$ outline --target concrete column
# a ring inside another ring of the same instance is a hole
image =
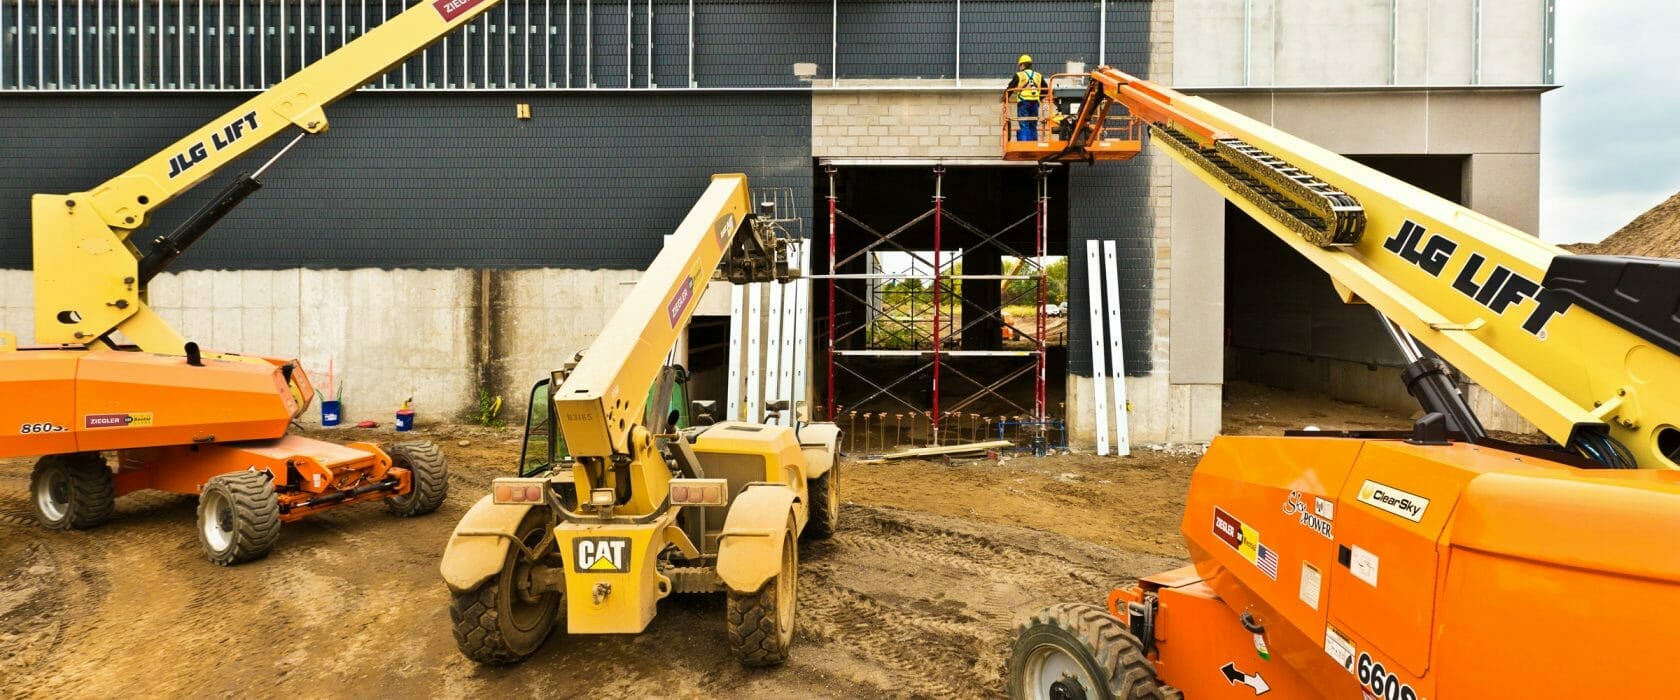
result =
[[[1539,157],[1538,153],[1517,153],[1513,154],[1475,154],[1469,159],[1466,176],[1467,203],[1470,208],[1515,228],[1533,234],[1538,231]]]
[[[1224,313],[1225,211],[1224,199],[1187,170],[1177,167],[1173,172],[1171,207],[1172,226],[1171,266],[1175,273],[1170,292],[1169,347],[1168,368],[1172,384],[1219,384],[1223,382]]]

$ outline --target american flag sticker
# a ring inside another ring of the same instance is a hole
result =
[[[1269,548],[1263,544],[1258,544],[1258,555],[1254,565],[1258,568],[1270,578],[1275,581],[1278,577],[1279,563],[1279,558],[1275,550]]]

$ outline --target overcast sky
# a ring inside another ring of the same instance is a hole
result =
[[[1556,58],[1557,81],[1565,86],[1544,96],[1540,235],[1552,242],[1595,241],[1609,235],[1646,210],[1680,191],[1680,3],[1675,0],[1559,0]]]

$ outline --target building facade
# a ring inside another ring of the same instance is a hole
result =
[[[318,373],[331,362],[353,418],[378,418],[411,396],[424,416],[453,417],[473,412],[481,393],[503,395],[517,411],[529,386],[593,339],[611,308],[715,172],[748,172],[756,187],[784,191],[825,266],[827,167],[842,171],[841,206],[882,227],[934,196],[924,172],[941,165],[968,178],[946,203],[978,221],[1031,205],[1031,193],[997,157],[1003,132],[1000,90],[1022,52],[1048,73],[1106,64],[1189,89],[1323,145],[1432,186],[1518,228],[1535,228],[1540,94],[1550,82],[1550,0],[1363,0],[1330,4],[1293,0],[670,1],[509,0],[327,110],[332,130],[304,141],[264,177],[265,186],[151,286],[151,303],[188,337],[208,347],[299,357]],[[31,340],[29,194],[84,191],[393,15],[400,3],[368,0],[27,0],[0,4],[0,150],[9,166],[0,170],[0,328]],[[1136,442],[1205,440],[1219,429],[1221,385],[1230,377],[1248,377],[1365,398],[1356,370],[1391,362],[1359,322],[1324,304],[1312,287],[1279,285],[1275,300],[1231,292],[1257,282],[1228,261],[1268,254],[1241,234],[1241,218],[1164,158],[1145,156],[1126,164],[1068,167],[1055,173],[1049,254],[1069,256],[1067,338],[1048,370],[1076,444],[1089,440],[1091,369],[1083,311],[1084,240],[1117,240],[1132,432]],[[141,239],[171,229],[207,199],[226,172],[161,211]],[[710,314],[728,313],[727,297],[715,290],[702,301]],[[275,142],[250,157],[253,168],[281,146]]]

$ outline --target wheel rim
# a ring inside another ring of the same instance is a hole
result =
[[[1026,667],[1026,697],[1042,700],[1082,700],[1089,697],[1096,697],[1095,684],[1081,663],[1059,646],[1044,644],[1033,649]]]
[[[69,506],[69,479],[61,470],[52,469],[44,473],[37,486],[36,505],[40,513],[49,521],[56,522],[63,520],[67,514]]]
[[[514,558],[513,565],[506,568],[501,584],[508,607],[507,612],[510,623],[517,629],[528,632],[543,624],[549,608],[557,606],[559,592],[549,591],[537,597],[531,597],[529,589],[530,575],[535,563],[525,559],[519,548],[510,548],[510,555]],[[535,546],[542,540],[546,526],[540,525],[534,530],[525,534],[522,540],[527,547]]]
[[[204,502],[201,507],[200,524],[202,534],[212,550],[219,552],[228,550],[231,544],[234,530],[232,505],[227,496],[219,491],[212,491],[203,495]]]
[[[784,543],[782,567],[777,586],[777,618],[778,632],[785,637],[791,635],[794,624],[794,616],[797,593],[797,549],[790,536]]]

